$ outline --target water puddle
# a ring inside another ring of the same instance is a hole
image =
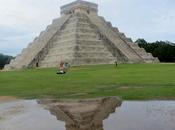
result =
[[[125,101],[127,102],[123,102],[121,107],[117,109],[117,111],[108,118],[109,119],[104,120],[104,130],[175,130],[175,101],[145,101],[141,102],[133,101]]]
[[[80,101],[67,101],[47,100],[43,100],[38,103],[37,101],[33,100],[12,100],[4,102],[0,102],[0,130],[175,130],[175,101],[141,101],[143,102],[135,101],[125,101],[121,104],[120,100],[113,98],[103,98],[105,99],[100,99]]]
[[[4,103],[0,103],[0,130],[65,130],[65,123],[63,122],[57,121],[56,117],[52,116],[48,110],[43,109],[43,107],[33,100],[15,100],[17,101],[12,101]]]

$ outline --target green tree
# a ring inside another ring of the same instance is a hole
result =
[[[155,57],[158,57],[161,62],[175,62],[175,44],[168,41],[158,41],[150,43],[149,44],[146,40],[142,39],[138,39],[135,43],[137,43],[139,46],[140,47],[144,48],[146,51],[146,52],[153,53],[151,54]]]
[[[13,57],[11,56],[0,54],[0,69],[3,69],[5,65],[5,64],[9,64],[11,59],[13,59]]]

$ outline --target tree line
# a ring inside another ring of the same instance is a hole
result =
[[[5,64],[9,64],[11,59],[15,58],[14,57],[6,55],[4,55],[0,53],[0,69],[3,69],[5,65]]]
[[[146,51],[146,52],[151,53],[153,53],[151,54],[155,57],[158,57],[161,63],[162,62],[175,62],[175,43],[174,43],[167,41],[160,41],[152,42],[150,43],[143,39],[139,39],[134,42],[137,43],[139,46],[140,47],[144,48]]]

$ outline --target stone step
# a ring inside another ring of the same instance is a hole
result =
[[[131,42],[128,42],[129,45],[134,49],[136,49],[140,48],[138,45]]]
[[[136,49],[135,50],[141,53],[147,53],[144,48],[138,48]]]
[[[77,18],[78,22],[84,23],[88,23],[89,25],[89,19],[84,17],[85,18]]]
[[[112,57],[112,54],[106,50],[104,49],[102,49],[97,52],[97,50],[78,50],[80,51],[76,50],[76,52],[74,48],[69,48],[71,49],[68,48],[61,51],[55,50],[50,51],[47,55],[45,59],[46,59],[53,56],[53,57],[59,55],[68,55],[69,53],[72,54],[76,54],[76,53],[82,56],[84,55],[85,56],[93,56],[96,57],[97,56],[110,57],[108,56]]]
[[[148,53],[142,48],[135,50],[137,54],[138,53],[140,55],[147,55]]]
[[[115,64],[113,63],[117,60],[114,58],[104,58],[106,59],[102,58],[79,58],[79,59],[74,61],[74,64],[82,65],[86,65],[90,64],[88,65],[99,64]]]
[[[107,48],[104,46],[100,44],[98,45],[89,45],[83,44],[85,45],[81,44],[83,45],[76,45],[76,48],[74,49],[79,50],[84,50],[82,51],[87,50],[88,51],[93,50],[97,52],[101,51],[99,50],[104,50],[102,51],[106,50],[107,52]]]
[[[96,57],[72,57],[68,56],[70,57],[57,57],[53,59],[42,61],[40,62],[40,66],[45,66],[50,64],[54,64],[58,65],[60,61],[65,61],[67,62],[71,60],[69,59],[74,59],[74,62],[78,62],[82,64],[85,63],[92,63],[96,64],[97,62],[97,64],[102,63],[106,63],[106,64],[110,62],[110,63],[114,63],[116,60],[116,58],[110,57],[106,58]]]
[[[140,56],[147,55],[149,55],[145,52],[141,52],[137,51],[137,52]]]
[[[125,34],[120,32],[119,33],[120,37],[124,39],[126,38]]]
[[[119,29],[117,27],[113,27],[113,30],[117,33],[119,33]]]
[[[97,46],[106,46],[104,45],[108,43],[101,41],[103,40],[98,40],[98,38],[90,38],[88,39],[78,38],[76,42],[78,45],[87,45],[92,46],[90,45],[94,46],[92,45]]]
[[[92,39],[88,39],[87,41],[84,39],[77,39],[77,42],[76,39],[67,39],[65,40],[60,40],[53,43],[54,47],[61,46],[69,45],[67,46],[74,45],[76,42],[76,44],[82,46],[80,45],[94,46],[98,46],[96,47],[100,46],[104,46],[104,43],[100,40]]]
[[[75,44],[76,41],[71,41],[73,42],[69,41],[67,42],[55,42],[53,43],[53,47],[51,49],[55,50],[56,49],[62,49],[67,48],[71,48],[76,46],[76,42]]]
[[[147,54],[142,54],[142,57],[154,58],[151,53],[145,53]]]
[[[95,38],[87,39],[80,39],[82,38],[77,39],[73,38],[68,38],[70,39],[64,39],[57,41],[56,41],[52,44],[60,46],[67,44],[66,45],[70,44],[69,45],[73,43],[74,45],[75,41],[77,45],[91,45],[89,46],[94,45],[94,46],[103,45],[104,46],[102,41]]]
[[[80,32],[85,33],[95,33],[94,29],[90,28],[91,27],[85,28],[78,27],[76,28],[67,28],[61,31],[61,33],[70,33],[75,32],[82,33]]]
[[[72,50],[76,51],[80,50],[85,51],[93,51],[91,50],[99,52],[100,51],[104,51],[102,52],[107,51],[107,48],[103,47],[105,46],[100,45],[96,46],[92,45],[88,45],[84,44],[86,45],[81,44],[83,45],[78,45],[70,43],[70,44],[63,45],[59,45],[55,46],[54,47],[50,49],[52,53],[56,52],[57,51],[61,51]]]
[[[81,17],[73,16],[70,20],[69,18],[69,23],[79,20],[78,21],[84,22],[88,22],[89,21],[87,17]]]
[[[133,42],[131,38],[126,37],[125,40],[127,42],[131,42],[132,43]]]
[[[141,55],[143,59],[153,59],[155,58],[151,55]]]
[[[96,57],[101,58],[101,57],[106,58],[113,58],[112,54],[108,52],[95,52],[97,53],[93,52],[94,53],[90,52],[79,51],[75,53],[74,56],[77,57],[82,57],[83,58],[88,57],[88,58],[92,57]]]
[[[74,32],[70,33],[59,35],[55,38],[58,40],[62,39],[66,39],[71,37],[75,38],[74,37],[83,39],[84,37],[84,39],[91,38],[98,38],[98,36],[94,33],[78,33],[80,32],[72,33]]]
[[[78,21],[79,22],[73,21],[75,22],[68,23],[66,27],[68,28],[71,27],[88,27],[92,25],[90,23]]]
[[[41,61],[40,64],[41,65],[52,63],[56,62],[55,63],[57,62],[58,64],[60,61],[64,61],[68,59],[73,59],[75,57],[68,56],[70,57],[66,56],[62,56],[64,57],[58,56],[50,59],[49,59]]]
[[[58,59],[57,61],[48,62],[44,62],[39,64],[39,67],[43,68],[54,67],[59,67],[60,62],[63,61],[62,59]],[[66,62],[68,62],[70,64],[72,61],[72,59],[68,58],[63,60]]]
[[[52,48],[49,52],[45,58],[46,59],[52,58],[53,57],[61,55],[59,56],[67,55],[65,56],[71,55],[73,54],[74,56],[87,57],[105,57],[103,58],[108,57],[113,57],[111,53],[105,48],[99,48],[99,51],[97,48],[93,49],[80,49],[76,50],[78,49],[74,47],[69,47],[71,48],[58,49]]]

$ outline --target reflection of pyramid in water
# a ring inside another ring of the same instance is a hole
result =
[[[54,20],[52,24],[48,26],[46,30],[39,35],[27,48],[23,50],[21,54],[11,61],[10,65],[6,65],[5,69],[15,69],[35,67],[56,67],[61,60],[68,62],[72,65],[102,64],[110,64],[116,61],[119,63],[147,63],[158,62],[157,58],[155,58],[150,54],[145,52],[144,48],[139,48],[138,45],[134,44],[131,39],[126,37],[124,34],[119,32],[117,28],[113,27],[110,23],[105,21],[104,18],[97,15],[98,11],[98,7],[96,4],[79,0],[67,5],[61,7],[61,14],[62,16],[58,19]]]
[[[62,102],[54,100],[40,100],[39,103],[46,105],[47,109],[49,109],[52,114],[56,116],[58,120],[64,121],[65,123],[66,130],[103,130],[103,120],[107,119],[111,113],[115,112],[117,106],[118,108],[121,104],[122,103],[120,99],[115,97],[108,97],[106,98],[93,99],[89,100],[73,101]]]

